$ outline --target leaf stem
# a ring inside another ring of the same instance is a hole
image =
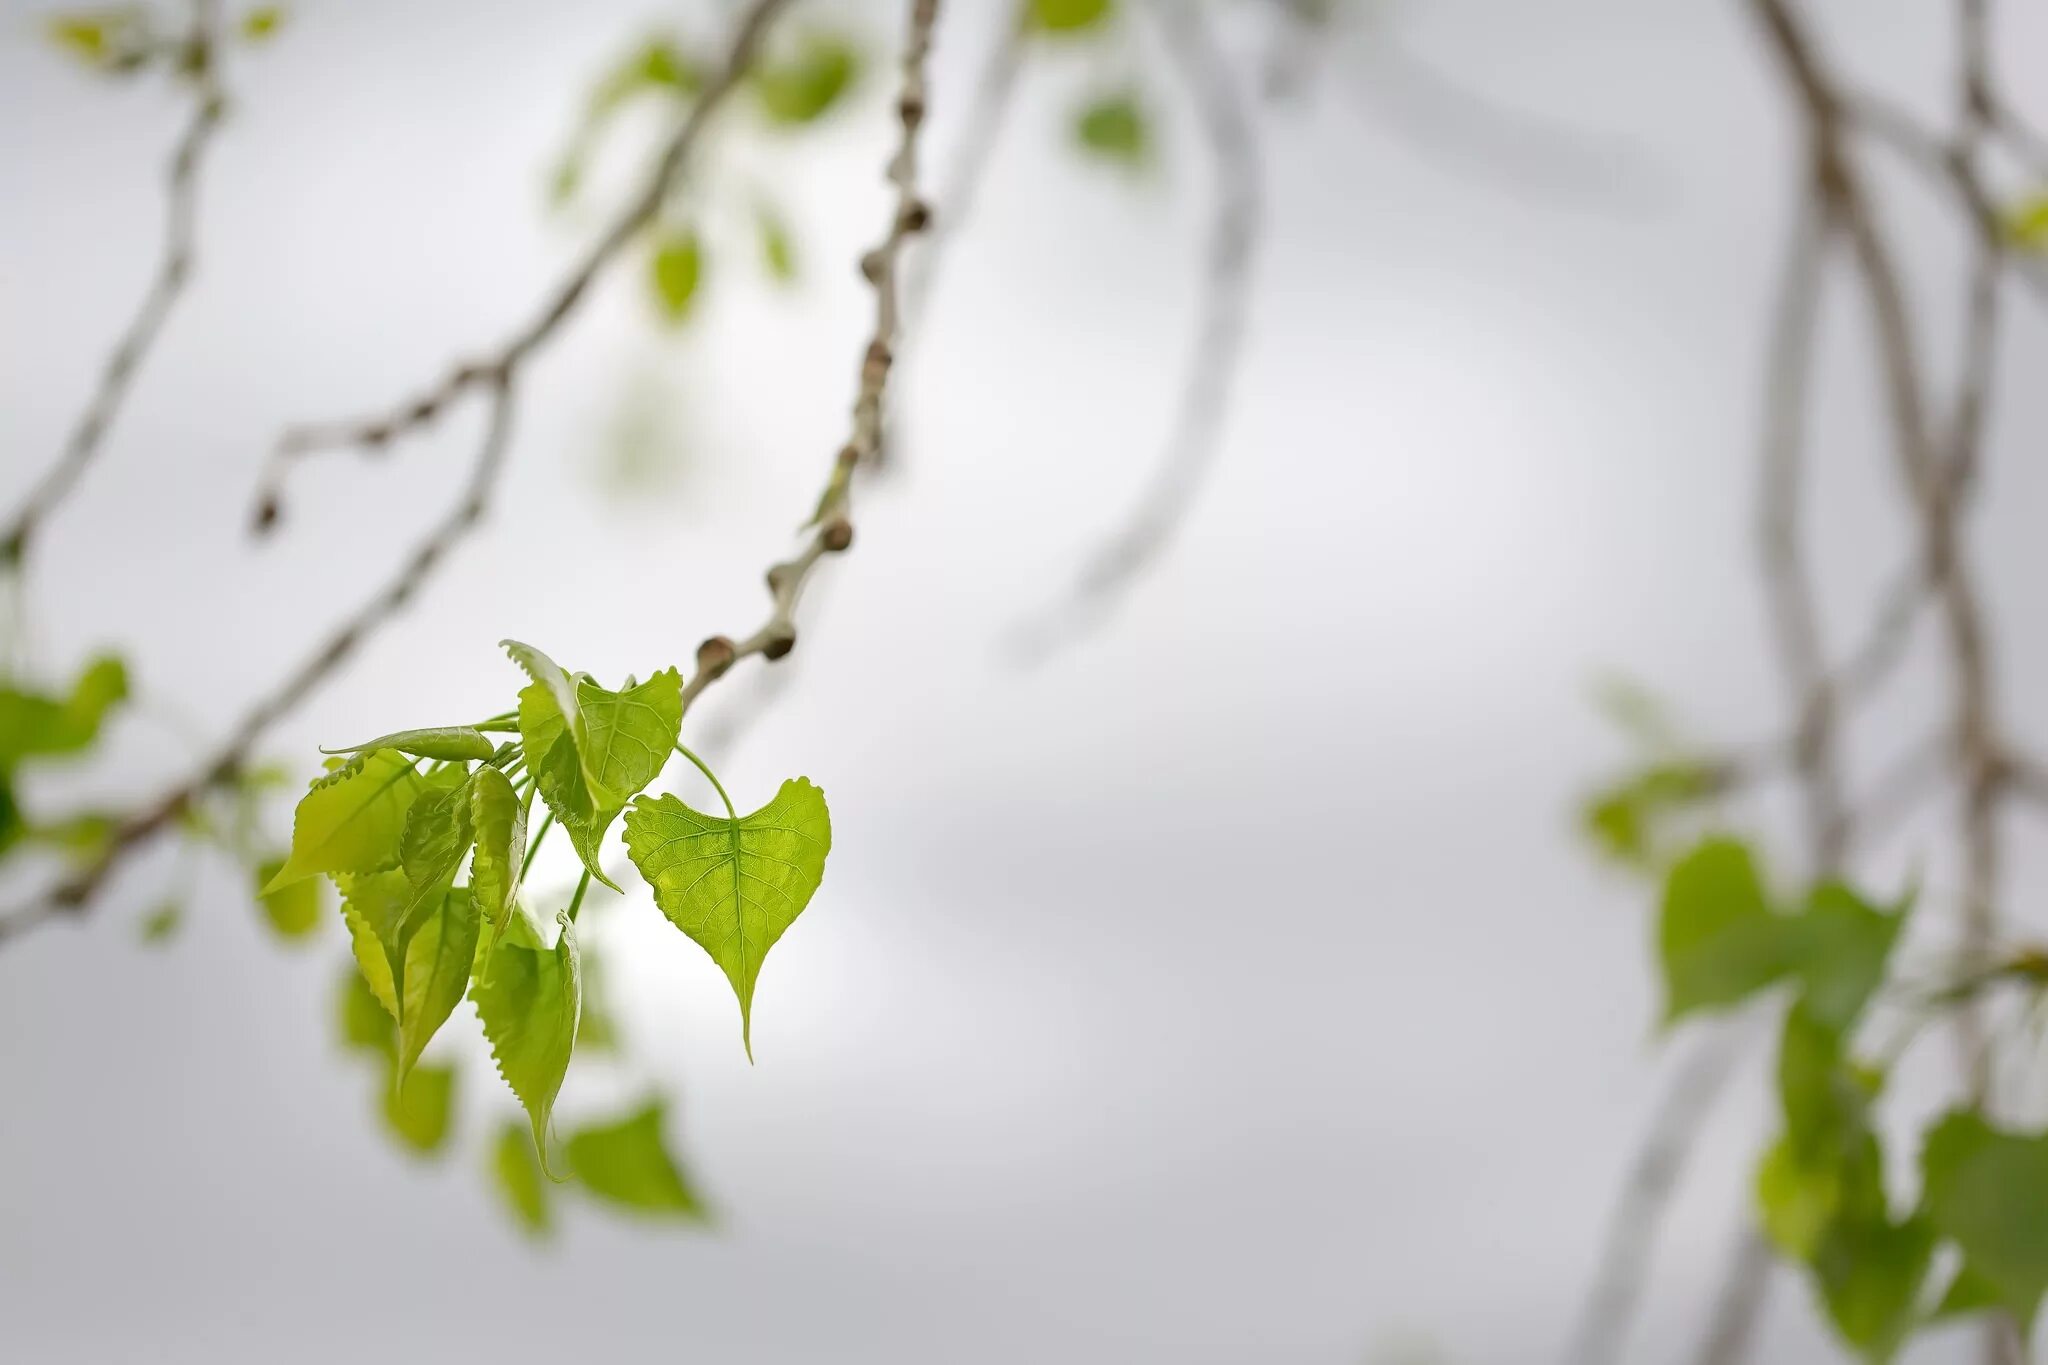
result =
[[[566,912],[568,921],[574,924],[591,880],[591,871],[586,867],[583,872],[571,901]]]
[[[521,869],[522,881],[538,853],[542,842],[554,824],[554,816],[551,810],[543,820],[538,830],[529,845]]]
[[[736,823],[738,818],[729,796],[717,777],[703,760],[679,741],[675,745],[677,751],[696,767],[709,781],[721,798],[730,819]]]

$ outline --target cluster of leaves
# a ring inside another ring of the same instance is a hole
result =
[[[762,960],[818,890],[830,844],[829,814],[821,791],[803,778],[787,780],[771,803],[742,818],[708,769],[679,743],[683,684],[674,668],[612,691],[523,644],[507,641],[505,649],[530,679],[513,710],[475,724],[407,730],[339,750],[296,808],[291,849],[263,890],[273,896],[325,876],[337,889],[354,960],[340,1000],[341,1032],[349,1046],[381,1061],[385,1118],[404,1143],[420,1151],[436,1151],[447,1138],[457,1076],[453,1064],[422,1062],[428,1045],[465,998],[472,1002],[497,1069],[526,1113],[524,1132],[500,1136],[491,1150],[492,1172],[523,1225],[540,1232],[549,1225],[547,1177],[574,1175],[591,1195],[642,1212],[695,1218],[702,1206],[663,1141],[664,1111],[658,1101],[550,1145],[553,1109],[574,1054],[610,1040],[610,1024],[590,1009],[596,981],[578,936],[578,916],[592,880],[618,889],[601,861],[608,834],[622,822],[630,863],[650,885],[659,910],[712,957],[735,990],[750,1058],[752,1005]],[[582,870],[566,907],[544,918],[528,894],[527,875],[549,830],[560,827]],[[675,752],[699,765],[726,805],[723,816],[698,813],[673,795],[646,795]]]
[[[163,65],[186,75],[197,74],[212,57],[193,33],[166,26],[161,16],[146,5],[130,4],[58,13],[46,20],[46,32],[53,45],[87,68],[107,75],[129,75]],[[284,22],[286,12],[281,6],[263,5],[248,9],[234,23],[235,34],[246,43],[262,43],[274,36]]]
[[[1823,881],[1790,906],[1775,904],[1750,850],[1735,839],[1710,836],[1675,862],[1666,878],[1658,931],[1668,1022],[1740,1005],[1778,987],[1789,994],[1775,1068],[1783,1131],[1761,1158],[1755,1185],[1762,1224],[1780,1252],[1806,1269],[1824,1309],[1843,1341],[1869,1362],[1889,1361],[1921,1327],[1966,1314],[1996,1310],[2030,1329],[2048,1287],[2048,1135],[2005,1132],[1975,1107],[1959,1108],[1935,1119],[1921,1135],[1917,1202],[1896,1202],[1887,1188],[1885,1143],[1873,1116],[1888,1079],[1887,1070],[1855,1055],[1856,1028],[1887,977],[1892,952],[1911,908],[1910,894],[1889,907],[1871,903],[1841,881]]]
[[[645,39],[609,68],[597,82],[571,144],[553,171],[552,196],[558,206],[570,203],[578,194],[603,135],[626,109],[649,102],[680,111],[701,94],[708,68],[677,35],[658,33]],[[787,132],[812,127],[840,108],[857,85],[864,65],[859,47],[844,34],[812,27],[787,36],[747,74],[746,87],[752,109],[769,130]],[[696,204],[668,203],[647,238],[646,275],[657,317],[673,327],[692,318],[706,270],[705,222],[710,218],[700,198]],[[762,270],[777,284],[793,283],[798,273],[797,253],[785,212],[762,188],[750,187],[748,217]]]

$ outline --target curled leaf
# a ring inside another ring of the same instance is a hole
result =
[[[554,1104],[573,1052],[580,1010],[580,988],[575,932],[566,915],[561,915],[561,934],[553,947],[543,946],[526,928],[526,918],[519,916],[491,953],[471,993],[499,1071],[528,1113],[533,1139],[543,1170],[547,1172],[547,1131]]]
[[[494,746],[487,737],[472,727],[452,726],[414,729],[385,735],[363,744],[320,750],[326,754],[348,754],[377,749],[393,749],[416,757],[445,761],[481,761],[493,757]]]

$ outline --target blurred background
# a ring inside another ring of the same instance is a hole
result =
[[[1755,566],[1753,512],[1766,313],[1796,184],[1796,130],[1746,14],[1730,2],[1411,0],[1354,13],[1275,99],[1258,93],[1274,25],[1235,5],[1217,27],[1255,102],[1265,185],[1241,376],[1214,469],[1177,540],[1098,627],[1025,667],[1011,646],[1141,495],[1173,418],[1202,296],[1211,175],[1196,111],[1148,38],[1035,52],[896,379],[894,461],[862,490],[858,545],[810,593],[787,687],[731,738],[720,773],[744,810],[799,772],[826,788],[838,829],[825,887],[762,974],[749,1068],[719,973],[638,897],[592,905],[629,1058],[571,1070],[565,1117],[668,1092],[672,1142],[717,1215],[709,1230],[646,1225],[569,1205],[551,1242],[522,1239],[484,1179],[481,1135],[516,1108],[484,1064],[467,1067],[447,1148],[411,1156],[380,1133],[374,1081],[332,1039],[340,924],[280,945],[233,868],[157,855],[131,865],[90,917],[6,945],[0,975],[0,1358],[25,1362],[692,1358],[755,1362],[1522,1362],[1557,1358],[1592,1280],[1604,1229],[1668,1068],[1722,1024],[1658,1037],[1648,889],[1593,858],[1573,825],[1580,798],[1627,756],[1592,699],[1603,676],[1638,678],[1700,737],[1747,741],[1784,727]],[[630,188],[663,119],[625,117],[566,206],[547,187],[605,66],[663,25],[715,44],[733,5],[300,0],[273,41],[237,57],[202,205],[199,273],[94,469],[44,539],[25,591],[26,659],[56,680],[109,646],[129,658],[137,697],[96,764],[48,777],[48,799],[130,799],[167,781],[377,582],[457,493],[477,432],[473,405],[374,460],[343,451],[295,467],[280,535],[246,534],[263,460],[284,425],[385,407],[509,332]],[[513,635],[608,680],[685,661],[703,635],[746,632],[843,435],[872,301],[852,265],[882,225],[896,4],[816,4],[870,56],[843,108],[797,137],[735,119],[692,177],[705,271],[686,326],[664,326],[636,269],[611,279],[527,374],[507,470],[488,520],[417,601],[264,742],[263,755],[311,771],[315,745],[499,710],[520,681],[495,642]],[[151,268],[182,94],[166,81],[100,82],[50,50],[43,4],[0,4],[0,479],[10,503],[58,449]],[[2038,310],[2014,315],[1974,540],[2014,726],[2047,740],[2048,637],[2035,627],[2048,341]],[[1855,622],[1907,547],[1858,316],[1826,319],[1813,528],[1828,611]],[[1761,1051],[1712,1115],[1662,1233],[1627,1361],[1687,1361],[1745,1213],[1769,1099]],[[1843,64],[1917,108],[1947,107],[1947,15],[1912,0],[1828,0],[1815,15]],[[942,168],[1008,7],[955,0],[935,56],[931,164]],[[1960,307],[1957,229],[1903,178],[1893,198],[1917,307],[1945,319]],[[1131,166],[1076,150],[1068,114],[1093,89],[1131,85],[1148,99],[1151,154]],[[1853,740],[1852,768],[1878,769],[1945,684],[1933,657],[1912,662]],[[1838,1360],[1803,1281],[1779,1272],[1756,1360]],[[1879,882],[1918,867],[1939,903],[1947,812],[1929,807],[1871,862]],[[771,187],[798,257],[788,286],[756,268],[751,212]],[[2048,8],[2001,8],[2010,75],[2039,75]],[[690,713],[685,739],[747,707],[758,661]],[[2009,913],[2026,922],[2043,849],[2016,825]],[[136,926],[187,875],[183,931],[145,947]],[[1907,1093],[1937,1102],[1949,1059],[1933,1047],[1908,1065]],[[437,1051],[483,1057],[465,1005]],[[1963,1360],[1966,1334],[1947,1329],[1907,1358]],[[1792,806],[1765,803],[1750,821],[1770,843]]]

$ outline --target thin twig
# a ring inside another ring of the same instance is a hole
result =
[[[193,110],[168,162],[163,240],[156,271],[137,311],[107,359],[93,393],[56,460],[36,483],[0,534],[0,566],[21,567],[42,524],[73,489],[103,449],[105,437],[131,390],[136,376],[193,276],[197,257],[197,222],[203,160],[224,117],[226,102],[219,79],[218,0],[191,0],[191,21],[183,43],[192,83]]]
[[[875,288],[875,322],[860,365],[849,438],[837,454],[804,543],[795,555],[770,567],[766,576],[771,601],[767,618],[755,631],[736,642],[729,636],[712,636],[698,646],[696,671],[681,690],[685,713],[704,690],[743,659],[758,655],[772,662],[788,655],[797,642],[796,608],[812,571],[825,556],[846,551],[853,542],[851,497],[854,473],[871,460],[882,442],[888,385],[901,321],[900,279],[903,259],[911,240],[928,226],[932,213],[918,194],[918,138],[928,112],[927,64],[940,0],[910,0],[908,27],[901,62],[901,85],[896,108],[902,136],[886,172],[895,192],[889,224],[880,244],[862,257],[861,271]]]
[[[1263,213],[1263,192],[1255,128],[1250,111],[1198,5],[1161,0],[1149,9],[1203,121],[1214,164],[1214,214],[1204,267],[1204,309],[1184,377],[1176,414],[1152,480],[1125,525],[1092,554],[1064,600],[1023,626],[1015,638],[1019,655],[1029,663],[1104,623],[1133,583],[1158,561],[1179,530],[1220,455],[1232,394],[1242,366],[1251,280]]]
[[[89,906],[120,863],[175,824],[179,816],[213,789],[236,780],[265,731],[298,706],[414,597],[441,562],[482,521],[504,464],[521,367],[566,321],[591,285],[652,218],[719,104],[742,80],[767,29],[789,0],[754,0],[734,30],[725,61],[672,136],[643,189],[548,300],[533,322],[518,332],[486,362],[458,367],[436,392],[442,395],[427,412],[417,403],[380,422],[387,433],[414,430],[431,419],[447,399],[469,393],[481,393],[487,405],[485,432],[461,499],[420,542],[394,575],[272,690],[249,707],[217,751],[188,778],[118,825],[98,858],[36,902],[0,920],[0,942],[60,915],[76,915]],[[265,495],[265,526],[276,518],[275,488]],[[363,425],[343,427],[361,433]]]

